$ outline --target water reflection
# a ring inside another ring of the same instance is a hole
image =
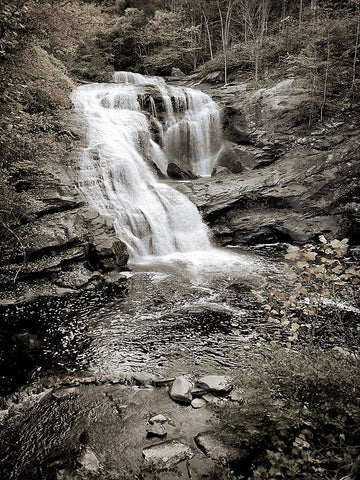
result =
[[[249,312],[251,297],[248,285],[266,271],[266,262],[255,257],[230,255],[226,252],[214,250],[217,254],[206,263],[199,252],[198,256],[159,260],[152,263],[152,268],[145,263],[134,266],[134,273],[120,286],[104,286],[92,291],[60,298],[44,298],[36,302],[3,309],[2,313],[5,321],[0,347],[2,352],[0,359],[2,390],[6,393],[25,382],[53,371],[58,374],[84,371],[102,375],[115,375],[131,371],[148,371],[162,375],[170,375],[178,371],[191,372],[195,368],[228,368],[232,366],[234,359],[234,349],[245,340],[238,332],[254,313]],[[229,287],[243,283],[244,287],[238,300],[234,302],[234,291]]]

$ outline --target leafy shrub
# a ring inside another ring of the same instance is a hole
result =
[[[324,332],[327,331],[328,341],[333,336],[337,343],[343,342],[354,349],[358,348],[358,334],[357,330],[358,308],[358,289],[360,282],[360,266],[353,263],[350,258],[346,256],[348,248],[348,239],[328,241],[324,236],[320,236],[320,243],[316,245],[308,244],[301,247],[289,246],[285,258],[284,275],[277,283],[270,279],[264,278],[262,286],[253,292],[257,300],[261,304],[268,321],[277,324],[287,332],[289,345],[299,339],[299,334],[308,337],[311,344],[319,340],[319,330],[324,341]],[[340,335],[336,332],[345,319],[348,323],[341,331]]]
[[[244,392],[245,402],[241,405],[229,402],[222,406],[215,406],[218,421],[212,425],[216,433],[226,442],[240,449],[246,448],[250,450],[253,456],[253,467],[245,478],[258,479],[299,479],[314,480],[356,478],[360,475],[360,457],[359,453],[360,433],[360,391],[359,360],[341,355],[334,352],[323,352],[319,350],[307,349],[298,353],[276,350],[255,361],[249,370],[238,372],[233,380]]]

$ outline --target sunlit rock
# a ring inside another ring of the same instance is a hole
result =
[[[184,377],[180,375],[174,382],[169,393],[171,398],[176,401],[181,403],[190,404],[192,400],[191,392],[192,384]]]
[[[198,386],[210,392],[222,395],[227,393],[231,391],[232,386],[229,382],[225,376],[215,375],[209,375],[201,377],[197,381],[197,386]]]
[[[153,462],[160,467],[168,468],[175,465],[183,460],[192,458],[194,454],[191,448],[187,445],[183,443],[178,440],[171,440],[160,444],[149,447],[143,450],[143,455],[146,461]]]

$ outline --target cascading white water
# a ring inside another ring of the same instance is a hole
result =
[[[211,175],[212,170],[216,163],[221,146],[221,126],[219,109],[217,105],[209,96],[198,90],[180,87],[168,86],[162,77],[145,77],[139,74],[124,72],[116,72],[114,76],[115,82],[131,85],[152,87],[139,92],[139,96],[144,95],[148,98],[150,106],[149,110],[159,133],[161,146],[169,162],[175,163],[196,175],[205,176]],[[158,100],[160,111],[158,111],[154,97]],[[159,123],[158,115],[163,121]]]
[[[182,252],[202,251],[211,249],[208,232],[195,206],[184,196],[164,183],[157,180],[152,172],[146,159],[152,159],[163,172],[167,162],[166,156],[158,144],[152,139],[147,116],[140,111],[139,94],[139,81],[161,85],[161,81],[152,77],[147,81],[135,76],[136,81],[131,84],[92,84],[79,87],[73,94],[74,105],[80,110],[87,120],[89,146],[84,150],[81,174],[81,187],[88,198],[91,206],[101,214],[111,216],[114,220],[114,225],[117,235],[127,245],[131,259],[152,255],[161,256]],[[188,99],[193,97],[186,93]],[[115,77],[119,79],[119,72]]]

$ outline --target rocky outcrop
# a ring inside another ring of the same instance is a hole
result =
[[[235,175],[216,175],[211,179],[201,179],[190,183],[178,185],[178,189],[187,195],[199,208],[220,244],[254,244],[280,241],[302,243],[313,240],[321,233],[331,237],[350,237],[353,243],[359,240],[359,166],[358,151],[360,146],[359,132],[355,124],[337,119],[311,131],[304,122],[304,105],[310,100],[306,83],[300,79],[288,78],[270,88],[254,89],[251,85],[242,83],[221,88],[205,85],[201,87],[223,106],[224,128],[227,156],[237,160],[240,171]],[[236,172],[231,163],[222,162],[220,157],[219,163]]]
[[[85,144],[85,127],[77,115],[71,111],[57,112],[57,121],[66,131],[51,141],[60,142],[62,147],[56,157],[49,155],[39,171],[29,179],[26,192],[31,209],[26,221],[22,221],[20,225],[10,225],[3,229],[1,248],[0,273],[0,297],[8,302],[12,299],[27,298],[41,294],[59,294],[65,290],[82,288],[88,284],[99,280],[101,274],[113,269],[125,269],[128,257],[126,248],[116,237],[112,222],[109,218],[100,216],[97,212],[89,209],[85,199],[77,187],[80,150]],[[33,288],[32,282],[36,283]]]
[[[167,174],[169,178],[176,180],[183,180],[196,179],[197,177],[187,170],[181,167],[174,163],[169,163],[167,170]]]

